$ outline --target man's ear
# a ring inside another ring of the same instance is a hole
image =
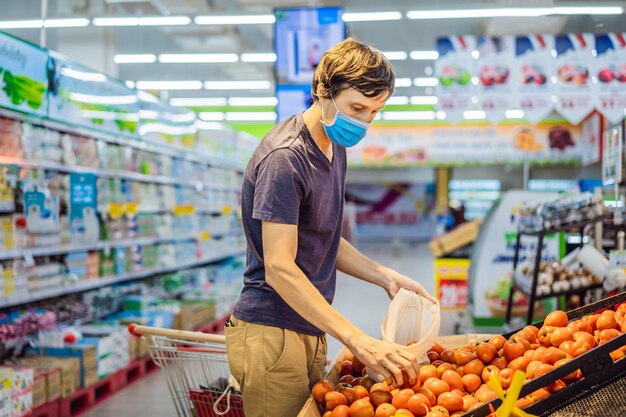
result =
[[[317,88],[316,95],[317,93],[318,98],[327,98],[327,91],[323,84],[322,83],[318,83]]]

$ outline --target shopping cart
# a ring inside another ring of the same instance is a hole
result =
[[[242,400],[238,385],[230,374],[226,352],[224,336],[143,326],[131,324],[129,328],[130,333],[136,336],[145,338],[152,359],[165,372],[167,383],[179,417],[244,417]]]

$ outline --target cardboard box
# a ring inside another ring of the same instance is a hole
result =
[[[11,405],[12,410],[11,417],[22,417],[26,416],[30,414],[33,408],[33,396],[32,392],[29,392],[12,398]]]
[[[46,387],[46,383],[47,375],[46,371],[35,369],[35,373],[33,386],[32,391],[32,404],[33,408],[37,407],[42,404],[46,402],[47,398]]]
[[[88,387],[98,382],[99,378],[98,372],[97,368],[93,367],[95,368],[91,368],[83,370],[83,374],[85,387]]]
[[[40,367],[50,370],[59,369],[59,381],[60,385],[59,389],[61,398],[66,398],[72,395],[78,389],[80,381],[80,360],[77,358],[62,358],[42,356],[32,356],[34,357],[19,358],[18,363],[26,365]],[[54,397],[56,387],[49,382],[49,389]],[[52,383],[54,385],[56,380],[53,376]]]
[[[85,370],[96,368],[97,364],[96,347],[92,345],[81,345],[74,345],[61,348],[37,347],[32,351],[34,351],[43,356],[63,358],[78,358],[79,362],[79,387],[86,387],[85,380]]]
[[[35,372],[33,368],[20,366],[10,366],[1,368],[9,368],[11,371],[11,389],[12,397],[17,397],[24,394],[31,393],[33,389],[34,380],[34,376]]]
[[[472,220],[458,226],[451,231],[430,241],[429,248],[435,257],[441,257],[451,253],[468,245],[476,240],[478,236],[482,222],[482,219]]]
[[[0,389],[0,417],[11,417],[11,409],[12,411],[11,404],[11,392],[10,388],[8,389]]]
[[[215,306],[212,302],[200,301],[185,301],[181,303],[181,308],[179,313],[175,315],[172,328],[182,330],[193,330],[204,324],[211,322],[215,317]]]
[[[38,368],[46,371],[46,401],[50,402],[55,400],[61,397],[61,369],[59,368],[48,369],[42,368]]]

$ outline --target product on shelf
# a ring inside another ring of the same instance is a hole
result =
[[[607,209],[601,196],[586,193],[578,195],[560,198],[553,201],[541,202],[534,205],[527,205],[520,210],[520,230],[528,231],[541,230],[561,227],[570,224],[599,217],[607,213]]]

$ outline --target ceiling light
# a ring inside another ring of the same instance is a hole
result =
[[[46,19],[44,22],[44,27],[49,28],[63,28],[80,27],[84,27],[89,26],[90,20],[86,18],[72,18],[70,19]]]
[[[486,114],[484,111],[480,110],[469,110],[463,112],[463,118],[466,120],[479,120],[484,119],[486,118]]]
[[[4,21],[0,21],[0,29],[20,29],[37,28],[41,28],[43,25],[43,20],[26,20]]]
[[[438,85],[438,79],[434,77],[418,77],[413,80],[413,84],[417,87],[433,87]]]
[[[60,71],[62,75],[71,78],[82,81],[91,82],[103,82],[107,81],[107,76],[104,74],[92,72],[82,71],[67,67],[63,67]]]
[[[395,81],[395,86],[396,88],[401,87],[410,87],[412,86],[412,82],[410,78],[396,78]]]
[[[403,120],[435,120],[435,111],[387,111],[382,113],[383,115],[383,120],[392,120],[396,121]]]
[[[386,105],[405,105],[409,104],[409,97],[407,96],[392,96],[387,100]]]
[[[621,15],[624,11],[623,7],[619,6],[574,6],[572,7],[554,7],[552,14],[567,15]]]
[[[409,54],[410,58],[414,60],[434,60],[438,59],[439,55],[440,54],[436,51],[432,50],[433,51],[426,50],[422,51],[411,51]]]
[[[407,18],[416,20],[439,19],[472,18],[513,17],[533,17],[551,15],[618,15],[623,13],[624,9],[620,6],[584,6],[580,7],[542,7],[532,8],[528,7],[522,8],[509,7],[505,8],[485,8],[453,10],[454,9],[440,10],[415,10],[407,12]]]
[[[139,112],[139,117],[144,120],[149,119],[158,119],[159,117],[159,113],[158,111],[141,109]]]
[[[198,90],[202,89],[202,81],[137,81],[135,86],[139,89],[148,90]]]
[[[276,106],[278,102],[277,97],[233,97],[228,99],[228,104],[231,106]]]
[[[216,53],[214,54],[161,54],[157,57],[161,63],[224,63],[237,62],[239,59],[238,55],[233,53],[224,53],[222,54]]]
[[[114,56],[114,62],[118,64],[143,63],[154,63],[157,59],[156,55],[152,54],[119,54]]]
[[[275,23],[275,16],[270,14],[271,15],[221,15],[201,16],[197,16],[194,20],[197,25],[226,25],[249,24],[271,24]]]
[[[152,103],[156,104],[160,104],[161,100],[156,96],[145,91],[139,90],[137,93],[137,95],[142,102]]]
[[[195,124],[186,126],[175,126],[169,125],[162,123],[148,123],[142,124],[139,128],[139,134],[144,135],[150,133],[162,133],[168,135],[186,135],[196,133],[196,128]]]
[[[225,113],[221,112],[199,112],[198,117],[203,121],[223,121],[225,118]]]
[[[182,25],[189,25],[192,21],[190,17],[184,16],[156,16],[152,17],[139,17],[139,26],[159,26]]]
[[[516,110],[510,109],[512,110],[506,110],[505,113],[505,117],[508,119],[522,119],[526,116],[525,115],[523,110]]]
[[[171,106],[182,107],[208,107],[227,106],[227,98],[212,98],[202,97],[200,98],[174,98],[170,99],[169,103]]]
[[[447,116],[446,112],[442,111],[437,111],[436,114],[436,118],[439,120],[445,120]]]
[[[204,83],[204,88],[208,90],[223,90],[246,89],[254,90],[269,89],[272,87],[272,83],[269,81],[264,80],[260,81],[208,81]]]
[[[196,113],[192,111],[189,111],[185,113],[180,113],[176,114],[168,113],[165,116],[166,119],[172,122],[177,123],[188,123],[192,122],[197,119],[196,118]]]
[[[125,81],[126,86],[129,88],[134,89],[135,87],[135,82],[133,81],[127,80],[129,81]]]
[[[117,96],[102,96],[98,95],[86,94],[74,92],[69,92],[69,99],[75,101],[87,104],[119,105],[129,104],[133,104],[138,101],[137,96],[133,95]]]
[[[139,18],[135,17],[102,17],[98,18],[94,18],[92,22],[94,26],[137,26],[139,23]]]
[[[226,120],[229,121],[274,121],[278,118],[276,112],[227,112],[226,115]]]
[[[344,13],[342,16],[342,20],[345,22],[368,21],[379,21],[402,20],[402,13],[398,11],[388,11],[386,12],[375,12],[353,13]]]
[[[434,96],[411,96],[410,99],[410,104],[415,105],[436,105],[438,102],[438,97]]]
[[[217,122],[208,122],[200,120],[196,120],[195,125],[195,127],[201,130],[224,130],[225,128],[226,127],[222,124]]]
[[[243,53],[240,57],[242,62],[275,62],[277,58],[275,53]]]
[[[408,56],[407,52],[401,51],[393,51],[389,52],[383,52],[383,53],[388,60],[406,60]]]
[[[139,122],[139,116],[138,114],[118,112],[113,111],[91,110],[80,110],[80,115],[85,118],[90,119],[118,120],[126,121],[130,121]]]

